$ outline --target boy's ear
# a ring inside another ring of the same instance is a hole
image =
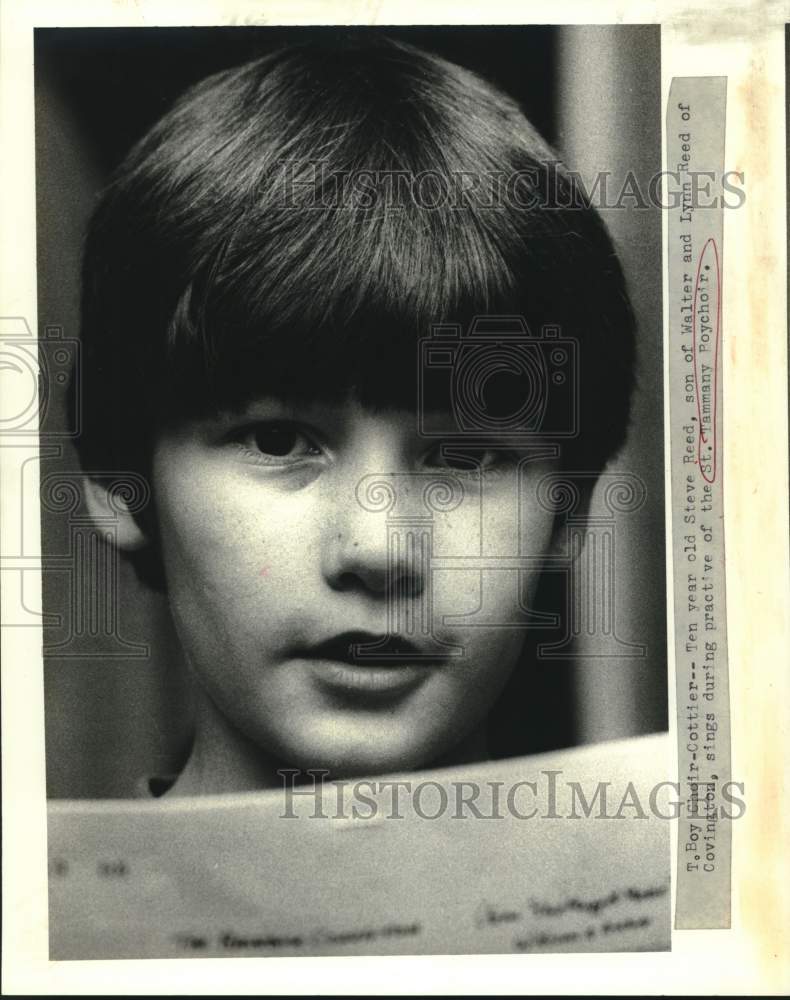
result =
[[[83,480],[83,494],[88,511],[93,521],[98,524],[105,522],[110,518],[116,529],[114,533],[114,541],[118,548],[125,551],[135,551],[146,547],[150,540],[119,490],[113,490],[111,495],[112,481],[98,479],[85,476]]]

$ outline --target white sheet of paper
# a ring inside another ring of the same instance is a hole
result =
[[[318,800],[313,793],[288,799],[282,790],[205,798],[139,801],[54,801],[49,808],[50,958],[76,959],[226,956],[668,950],[670,943],[670,886],[669,822],[655,815],[656,802],[665,814],[673,794],[650,798],[652,789],[669,778],[669,742],[664,734],[505,761],[392,777],[411,782],[412,795],[401,789],[394,811],[392,787],[326,783]],[[589,804],[599,782],[608,782],[605,810],[598,799],[589,818],[570,782],[578,782]],[[471,799],[470,781],[478,784],[477,812],[498,818],[481,818],[457,797]],[[346,818],[337,818],[339,793]]]

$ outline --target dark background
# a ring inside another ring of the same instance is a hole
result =
[[[557,29],[550,27],[467,27],[347,28],[331,26],[316,28],[280,26],[263,28],[36,29],[36,83],[57,89],[61,98],[69,104],[81,133],[94,145],[92,151],[97,167],[106,172],[118,163],[133,142],[152,125],[187,86],[211,74],[258,57],[275,48],[305,40],[305,31],[330,37],[370,33],[383,34],[425,48],[476,71],[519,100],[528,117],[549,140],[553,140],[555,125],[553,94],[545,85],[552,73]]]
[[[413,43],[475,70],[515,97],[537,127],[573,168],[623,172],[631,168],[643,180],[660,168],[660,29],[656,26],[600,27],[419,27],[402,28],[270,27],[110,29],[36,29],[35,37],[38,297],[40,327],[59,326],[67,339],[79,336],[79,257],[86,220],[111,168],[187,86],[213,72],[241,63],[311,33],[378,32]],[[75,550],[74,537],[88,529],[80,505],[57,511],[49,503],[42,516],[42,551],[53,563],[44,574],[44,611],[61,619],[44,630],[48,789],[50,797],[130,796],[142,775],[173,772],[189,749],[190,692],[163,598],[141,587],[129,566],[99,539],[97,560],[103,593],[117,593],[110,616],[90,606],[86,626],[75,612],[79,596],[96,603],[97,581],[63,570]],[[648,504],[626,522],[618,540],[618,619],[623,638],[648,644],[647,658],[603,663],[593,653],[572,663],[537,664],[529,703],[514,709],[530,732],[529,747],[536,751],[666,728],[666,677],[660,211],[603,213],[622,255],[640,325],[640,380],[630,441],[615,467],[639,474],[648,488]],[[76,477],[78,463],[69,442],[42,463],[42,479],[57,474]],[[50,430],[64,424],[61,396],[55,393],[43,427]]]

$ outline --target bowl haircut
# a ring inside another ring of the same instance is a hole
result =
[[[373,410],[414,409],[418,403],[419,342],[441,321],[468,325],[479,315],[521,315],[534,335],[549,324],[577,342],[578,434],[561,445],[563,468],[599,472],[624,441],[634,380],[635,324],[619,260],[602,220],[514,101],[472,72],[404,43],[380,39],[295,45],[210,77],[190,88],[129,153],[104,191],[89,225],[82,264],[83,434],[78,443],[85,470],[147,471],[157,432],[172,422],[238,408],[267,393],[295,401],[341,401],[351,397]],[[524,705],[534,704],[532,671],[517,671],[500,704],[499,753],[524,752]],[[162,587],[155,547],[136,562],[143,579]],[[530,629],[523,663],[535,654]],[[542,701],[537,712],[548,717],[553,709]],[[563,599],[555,587],[549,604]]]
[[[513,101],[471,72],[411,46],[383,39],[292,46],[204,80],[189,90],[134,148],[116,171],[91,218],[84,252],[82,309],[84,434],[78,443],[86,469],[146,469],[157,430],[172,421],[240,407],[266,393],[301,400],[337,401],[352,395],[367,407],[416,409],[420,341],[436,323],[454,322],[465,328],[479,315],[520,315],[534,336],[547,324],[578,341],[579,434],[563,446],[563,462],[575,468],[600,469],[624,440],[633,381],[634,322],[620,265],[606,227]]]

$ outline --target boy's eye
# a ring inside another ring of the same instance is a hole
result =
[[[255,425],[246,429],[237,436],[236,440],[242,447],[245,456],[264,463],[279,464],[321,454],[321,449],[297,426],[289,423],[270,422]]]
[[[280,457],[288,455],[300,446],[305,440],[296,429],[291,427],[274,425],[259,427],[253,430],[251,434],[253,444],[263,453]]]

